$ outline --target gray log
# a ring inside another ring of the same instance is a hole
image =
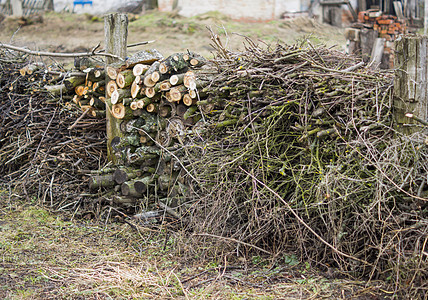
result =
[[[128,18],[126,14],[114,13],[106,16],[104,20],[105,38],[105,44],[106,52],[119,56],[124,60],[127,54],[127,50]],[[107,151],[108,159],[114,163],[118,163],[118,159],[110,145],[113,138],[117,136],[121,137],[122,133],[120,129],[120,122],[112,116],[110,106],[111,108],[111,101],[106,93],[106,115],[107,123],[106,127],[107,131],[108,147]],[[106,66],[114,63],[120,61],[120,60],[109,57],[106,57]]]

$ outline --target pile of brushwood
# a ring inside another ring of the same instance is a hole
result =
[[[184,164],[193,175],[197,202],[190,207],[188,214],[189,227],[193,230],[195,237],[208,243],[228,244],[230,250],[244,255],[251,250],[268,252],[278,259],[291,250],[299,252],[301,259],[325,269],[334,268],[339,274],[372,280],[381,279],[391,283],[391,293],[410,293],[414,296],[427,296],[428,282],[428,143],[426,126],[412,136],[405,136],[395,131],[391,105],[393,82],[392,73],[378,73],[365,67],[355,58],[329,48],[315,47],[307,42],[295,45],[259,46],[249,39],[243,52],[232,52],[224,48],[217,36],[213,36],[213,45],[217,51],[213,61],[219,73],[209,85],[207,98],[198,104],[212,105],[212,111],[201,115],[203,121],[197,129],[182,138]]]
[[[143,68],[148,74],[130,76],[131,69],[120,69],[119,73],[134,80],[125,80],[125,89],[113,89],[109,101],[96,89],[110,81],[101,69],[94,84],[88,77],[75,81],[58,66],[29,67],[29,58],[7,50],[0,52],[0,180],[16,195],[38,200],[59,209],[92,210],[98,217],[113,204],[115,211],[126,211],[112,195],[124,192],[123,187],[135,185],[134,173],[143,178],[150,176],[149,187],[142,192],[130,195],[126,210],[143,208],[162,210],[181,221],[176,223],[192,232],[189,242],[203,242],[206,249],[228,251],[244,255],[260,252],[279,259],[291,251],[298,253],[302,259],[317,267],[335,271],[340,275],[388,282],[391,293],[426,298],[428,286],[428,140],[425,126],[412,135],[403,135],[395,130],[392,106],[393,78],[391,73],[379,73],[366,67],[357,59],[330,48],[314,46],[307,41],[294,45],[261,46],[248,39],[242,52],[233,52],[225,48],[214,33],[212,38],[215,55],[203,69],[192,70],[192,84],[174,87],[186,78],[185,74],[160,73],[159,83],[154,82],[155,72],[147,72],[156,61]],[[106,167],[105,103],[114,99],[119,109],[122,131],[133,131],[118,153],[134,156],[153,149],[151,157],[133,165],[127,182],[117,183],[107,189],[101,184],[93,195],[88,194],[88,174],[106,176],[117,182],[114,174],[132,165]]]
[[[46,91],[45,85],[55,85],[63,83],[66,78],[64,73],[49,70],[53,69],[60,70],[60,65],[48,66],[40,62],[31,61],[31,58],[14,51],[0,49],[0,182],[10,190],[10,196],[16,196],[48,205],[58,209],[63,209],[67,208],[76,211],[83,206],[88,209],[82,194],[87,193],[87,183],[80,170],[96,170],[102,165],[106,163],[106,154],[105,119],[95,119],[88,116],[76,124],[77,119],[82,115],[82,111],[71,103],[71,96],[54,96]]]

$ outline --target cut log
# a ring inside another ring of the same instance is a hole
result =
[[[132,98],[136,98],[140,95],[139,94],[141,88],[139,84],[140,83],[136,81],[138,80],[136,80],[135,79],[131,86],[131,96]],[[138,76],[135,78],[138,79],[136,78],[140,76]]]
[[[153,176],[146,176],[148,177],[141,178],[135,181],[134,186],[137,192],[141,193],[141,194],[145,193],[148,189],[149,185],[154,182],[155,178],[154,180]]]
[[[160,65],[159,70],[161,74],[168,74],[181,73],[186,71],[190,67],[200,67],[205,64],[206,60],[201,56],[195,53],[191,52],[185,53],[176,53],[163,60]]]
[[[202,113],[207,114],[211,113],[215,107],[215,104],[213,103],[204,103],[202,104],[203,101],[198,101],[197,104],[199,108],[202,112]]]
[[[22,76],[29,75],[33,74],[34,72],[44,67],[44,65],[43,63],[39,63],[35,62],[27,65],[19,70],[19,71]]]
[[[148,104],[146,108],[147,112],[152,113],[153,113],[157,112],[158,106],[156,104],[152,103]]]
[[[152,75],[154,72],[158,72],[158,69],[160,64],[157,60],[156,62],[154,62],[146,72],[145,75],[143,82],[146,87],[151,87],[155,86],[156,82],[152,80]]]
[[[156,82],[155,82],[151,79],[151,75],[147,75],[149,76],[145,76],[143,82],[146,87],[151,87],[155,86]]]
[[[191,93],[186,93],[188,94],[184,94],[183,97],[182,102],[187,106],[191,106],[196,104],[197,100],[197,99],[192,98],[190,94]]]
[[[75,103],[76,105],[80,105],[79,104],[81,97],[82,96],[74,95],[72,99],[73,103]]]
[[[161,78],[161,73],[160,75],[159,71],[154,71],[151,75],[151,79],[152,81],[157,83]]]
[[[105,110],[105,103],[97,97],[91,97],[90,102],[89,100],[89,105],[98,109],[102,109]]]
[[[92,86],[92,90],[96,92],[105,93],[105,82],[103,79],[102,81],[96,82],[94,82]]]
[[[146,97],[146,98],[139,99],[137,102],[137,108],[141,109],[145,107],[151,103],[152,101],[152,99]]]
[[[129,106],[130,106],[131,110],[136,111],[138,108],[138,102],[136,101],[132,101]]]
[[[99,175],[91,176],[89,183],[89,188],[90,190],[94,190],[103,187],[112,187],[116,184],[115,183],[113,179],[113,174],[107,174],[105,175]]]
[[[116,82],[119,88],[125,88],[131,86],[133,82],[135,79],[135,77],[131,70],[124,70],[117,75]]]
[[[129,107],[125,107],[122,103],[117,103],[112,106],[111,112],[113,117],[117,119],[128,119],[133,117],[132,111]]]
[[[153,98],[156,94],[156,92],[155,87],[149,87],[145,88],[145,95],[149,98]]]
[[[121,193],[123,196],[127,196],[134,197],[138,198],[142,196],[142,193],[137,192],[134,185],[135,183],[135,181],[129,181],[121,184]]]
[[[164,60],[160,63],[159,70],[161,74],[171,74],[181,72],[185,72],[188,68],[190,63],[183,58],[184,53],[175,53]]]
[[[151,49],[149,50],[145,50],[137,52],[126,60],[126,64],[127,68],[130,68],[138,64],[152,64],[157,61],[163,59],[163,55],[157,50],[155,49]]]
[[[170,89],[169,93],[171,100],[171,102],[177,102],[181,100],[184,93],[185,91],[186,93],[187,89],[184,85],[182,86],[177,86]]]
[[[193,58],[190,60],[190,64],[192,67],[196,67],[204,65],[202,63],[202,62],[195,58]]]
[[[163,96],[167,101],[167,102],[172,103],[173,103],[172,99],[170,95],[170,92],[168,91],[164,93]]]
[[[142,168],[142,171],[145,173],[155,174],[156,172],[156,168],[147,166],[146,166]]]
[[[135,84],[139,84],[139,85],[143,84],[141,75],[137,75],[139,76],[136,76],[134,80]]]
[[[93,82],[89,80],[87,80],[85,84],[85,86],[89,87],[88,88],[88,90],[92,90],[92,88]]]
[[[105,72],[104,69],[94,69],[93,72],[95,78],[99,78],[104,80],[105,76]]]
[[[170,77],[169,81],[172,86],[178,85],[183,83],[183,81],[185,74],[175,74]]]
[[[183,81],[184,86],[191,89],[195,89],[196,87],[196,76],[194,72],[192,71],[187,71],[184,76]]]
[[[150,67],[149,65],[140,64],[136,64],[133,68],[133,72],[134,76],[139,76],[144,74]]]
[[[76,76],[74,77],[70,77],[64,80],[63,83],[65,86],[67,90],[71,90],[75,88],[77,86],[84,83],[85,81],[85,77],[80,76]]]
[[[175,108],[175,104],[168,102],[163,102],[159,105],[158,110],[158,112],[159,116],[166,118],[168,117],[175,116],[176,112]]]
[[[127,168],[119,168],[121,169],[116,169],[113,174],[113,180],[114,180],[116,184],[121,184],[131,179],[133,179],[142,175],[142,171],[137,169]]]
[[[184,119],[184,115],[188,109],[188,107],[183,104],[178,104],[176,107],[176,112],[177,116],[181,118],[182,119]]]
[[[116,104],[120,102],[122,99],[127,98],[131,96],[131,92],[130,89],[118,89],[114,91],[113,91],[111,95],[111,102],[112,104]]]
[[[158,179],[157,179],[160,190],[165,191],[169,190],[175,185],[177,177],[177,174],[175,173],[171,174],[167,174],[159,176]]]
[[[146,153],[143,151],[139,152],[133,153],[128,153],[127,158],[128,163],[133,164],[143,164],[147,162],[149,160],[157,159],[159,156],[158,154],[152,153]]]
[[[94,108],[89,105],[88,104],[90,103],[86,103],[86,101],[88,102],[90,101],[85,99],[85,101],[85,103],[83,104],[81,99],[80,108],[82,112],[87,112],[85,113],[91,115],[92,110],[94,110]]]
[[[130,105],[134,100],[134,99],[127,97],[129,98],[124,98],[122,99],[122,103],[126,106],[130,106]]]
[[[171,86],[172,86],[170,82],[166,80],[164,82],[163,80],[160,84],[159,82],[159,90],[162,91],[166,91],[170,90]]]
[[[111,97],[112,93],[116,90],[118,89],[116,82],[113,80],[111,80],[107,83],[106,90],[108,96]]]
[[[81,97],[87,94],[88,90],[88,87],[83,85],[79,85],[75,87],[75,94]]]
[[[115,67],[111,66],[107,66],[106,69],[107,76],[108,76],[110,80],[116,80],[117,78],[118,73],[118,69]]]
[[[91,113],[92,117],[97,118],[105,118],[106,116],[106,111],[104,110],[92,110]]]

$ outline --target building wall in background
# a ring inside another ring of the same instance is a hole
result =
[[[108,12],[113,11],[119,6],[124,5],[131,1],[121,0],[92,0],[93,4],[92,6],[86,5],[83,7],[80,5],[73,7],[73,0],[54,0],[54,9],[59,12],[63,11],[72,12],[74,8],[74,12],[79,13],[103,14]]]
[[[189,17],[211,11],[218,11],[236,20],[257,21],[268,21],[279,17],[284,12],[298,12],[302,10],[305,3],[310,3],[310,0],[207,0],[198,2],[193,0],[178,0],[179,14]],[[174,0],[158,0],[159,11],[172,11]],[[308,5],[306,7],[307,10]]]
[[[186,16],[193,16],[211,11],[218,11],[234,19],[250,21],[268,21],[279,17],[286,12],[291,13],[307,11],[312,0],[206,0],[202,1],[188,0],[158,0],[158,4],[159,10],[165,12],[172,11],[174,2],[178,2],[179,14]],[[93,0],[93,6],[86,5],[83,7],[79,5],[74,8],[74,12],[81,13],[102,14],[113,11],[120,6],[133,1],[134,0]],[[54,0],[55,11],[73,11],[73,0]],[[356,8],[358,0],[351,0],[352,5]],[[315,14],[321,13],[318,7]]]

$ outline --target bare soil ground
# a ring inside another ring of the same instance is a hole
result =
[[[135,48],[129,48],[131,52],[149,47],[157,49],[166,56],[176,52],[182,52],[188,49],[206,56],[210,56],[210,38],[207,26],[220,34],[227,34],[228,47],[232,49],[242,48],[243,37],[238,35],[245,35],[256,41],[261,40],[266,44],[283,43],[294,43],[297,39],[308,38],[315,44],[322,43],[343,48],[345,41],[342,29],[321,24],[314,20],[306,18],[300,18],[274,21],[266,23],[242,23],[233,21],[224,16],[217,13],[209,13],[191,18],[184,18],[163,13],[154,12],[142,15],[134,15],[130,16],[128,40],[129,44],[143,41],[156,40],[152,45]],[[0,39],[1,43],[8,43],[46,51],[69,52],[74,52],[91,49],[99,43],[104,44],[104,25],[102,17],[89,15],[80,15],[49,13],[43,16],[43,21],[20,27],[21,22],[17,19],[7,18],[1,23]]]
[[[181,241],[179,233],[167,234],[163,229],[135,226],[120,222],[74,219],[71,215],[50,211],[45,207],[37,206],[39,200],[29,203],[5,191],[0,191],[0,299],[321,299],[382,299],[381,284],[374,282],[352,281],[320,272],[308,263],[302,263],[291,254],[281,260],[271,261],[257,255],[248,259],[238,259],[227,253],[221,257],[189,257],[185,250],[195,245],[187,245]],[[232,49],[242,48],[243,34],[257,41],[272,44],[277,42],[292,43],[299,39],[308,38],[315,44],[321,43],[342,48],[345,42],[342,30],[318,23],[313,20],[303,18],[258,24],[234,22],[221,15],[212,13],[188,19],[166,14],[151,13],[130,17],[128,44],[155,39],[155,44],[130,49],[134,51],[147,48],[155,48],[165,55],[189,49],[207,56],[211,55],[209,33],[205,26],[211,26],[214,31],[227,36],[228,47]],[[43,16],[43,22],[20,27],[20,20],[8,18],[1,23],[0,42],[23,46],[36,50],[59,52],[78,52],[90,50],[100,42],[102,47],[104,38],[102,18],[95,16],[50,13]]]

